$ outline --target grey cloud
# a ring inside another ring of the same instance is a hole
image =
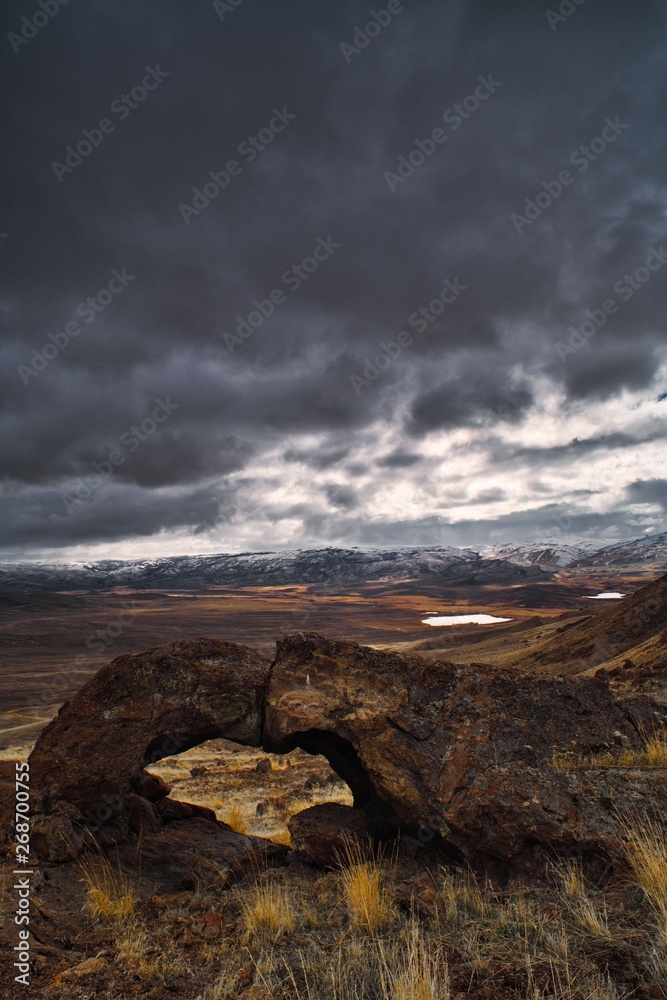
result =
[[[211,4],[91,2],[67,6],[15,55],[6,44],[2,122],[12,142],[3,149],[0,178],[10,196],[0,215],[2,241],[0,414],[7,545],[70,547],[95,541],[118,542],[191,527],[216,514],[209,483],[227,492],[247,473],[249,498],[234,522],[241,525],[266,488],[256,470],[265,455],[283,454],[286,475],[303,467],[336,480],[326,516],[320,509],[326,483],[318,483],[313,501],[298,501],[305,542],[342,527],[361,539],[377,531],[367,520],[372,487],[355,484],[371,467],[379,479],[403,470],[417,488],[428,475],[421,442],[433,431],[465,429],[476,435],[470,449],[486,460],[485,475],[531,458],[530,450],[500,444],[493,436],[533,418],[539,385],[563,386],[565,411],[632,392],[662,393],[656,376],[664,359],[664,279],[657,274],[564,366],[555,346],[607,297],[614,283],[664,239],[666,144],[661,122],[667,81],[664,6],[653,0],[632,11],[622,0],[585,4],[555,33],[533,2],[420,0],[347,65],[339,48],[369,11],[357,0],[321,5],[253,0],[220,23]],[[103,497],[63,523],[49,518],[58,497],[166,393],[180,404],[180,411],[118,468]],[[609,114],[629,123],[629,129],[519,235],[509,219],[567,164],[571,152],[597,135]],[[111,269],[126,265],[135,281],[26,386],[17,371],[76,315],[77,305],[105,285]],[[502,83],[495,95],[448,133],[447,141],[392,194],[383,178],[488,73]],[[186,226],[177,208],[233,157],[243,161],[241,173]],[[50,165],[109,114],[116,128],[59,184]],[[362,394],[354,394],[349,378],[404,329],[413,341]],[[238,145],[285,105],[297,118],[249,163]],[[123,120],[108,109],[156,63],[170,76]],[[287,296],[231,354],[220,336],[267,302],[276,288]],[[457,276],[468,289],[421,331],[413,316]],[[330,235],[341,246],[292,290],[283,278]],[[381,529],[390,543],[418,541],[430,528],[402,517]],[[535,463],[571,463],[574,485],[582,443],[534,452]],[[26,5],[12,0],[3,5],[4,37],[20,25]],[[629,433],[624,440],[604,439],[591,448],[633,447],[641,438]],[[179,514],[177,497],[194,497],[192,514]],[[529,530],[520,519],[503,522],[502,531]],[[388,446],[381,428],[403,425]]]

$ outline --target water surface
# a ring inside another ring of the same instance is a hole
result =
[[[510,618],[505,618],[497,617],[486,614],[475,614],[471,615],[439,616],[422,619],[422,623],[434,626],[445,626],[463,624],[477,624],[481,625],[499,622],[507,622],[513,620]]]

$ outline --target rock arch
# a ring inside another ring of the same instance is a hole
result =
[[[304,732],[300,732],[276,745],[265,739],[264,747],[268,752],[281,754],[288,753],[298,748],[310,754],[322,756],[327,760],[333,770],[347,785],[352,793],[355,809],[363,811],[366,817],[369,832],[376,838],[385,839],[393,837],[404,826],[389,803],[380,798],[357,752],[351,742],[335,733],[329,731],[312,729]]]
[[[553,753],[573,751],[586,756],[608,748],[642,749],[636,712],[642,711],[647,732],[664,722],[655,706],[619,703],[600,678],[549,678],[479,667],[469,669],[301,633],[280,639],[273,664],[246,646],[207,639],[181,640],[135,655],[122,656],[103,668],[60,712],[41,735],[30,758],[34,811],[33,842],[56,861],[68,839],[78,846],[92,830],[101,842],[119,842],[138,826],[211,813],[204,809],[171,802],[143,768],[150,762],[217,737],[280,754],[296,747],[325,756],[351,789],[373,832],[384,837],[400,828],[438,838],[470,858],[531,871],[539,870],[554,853],[581,849],[612,858],[618,836],[617,811],[667,810],[667,785],[636,781],[621,771],[586,776],[553,768]]]

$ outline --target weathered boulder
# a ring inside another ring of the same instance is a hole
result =
[[[143,771],[146,765],[211,739],[223,737],[242,744],[256,746],[261,742],[263,698],[271,663],[246,646],[210,639],[179,640],[135,655],[122,655],[101,669],[63,708],[41,734],[29,759],[36,827],[42,836],[36,840],[43,854],[56,860],[62,853],[62,839],[68,837],[76,845],[82,828],[93,832],[102,845],[122,841],[129,831],[129,808],[133,827],[143,819],[151,826],[151,816],[162,816],[165,823],[180,810],[175,806],[163,805],[169,790],[165,783]],[[136,795],[158,805],[154,811],[140,810],[135,800]],[[54,824],[41,818],[59,812],[57,846]],[[66,816],[59,803],[67,803]],[[64,829],[70,820],[73,830]]]
[[[297,747],[324,754],[353,791],[355,806],[364,810],[375,833],[395,825],[419,835],[415,844],[439,837],[473,863],[499,863],[528,871],[541,869],[557,853],[609,857],[619,834],[616,807],[663,813],[667,806],[666,782],[620,771],[592,772],[554,768],[554,754],[572,752],[584,757],[615,748],[641,750],[643,743],[627,707],[617,703],[601,678],[545,678],[434,662],[300,633],[281,640],[266,697],[265,748],[282,751]]]
[[[540,676],[436,662],[302,633],[281,639],[273,665],[245,646],[205,639],[176,641],[141,654],[121,656],[104,668],[63,709],[41,735],[30,759],[34,849],[52,860],[61,860],[94,837],[103,848],[138,836],[170,840],[163,830],[178,823],[195,822],[203,829],[219,827],[211,810],[169,799],[169,786],[143,769],[151,762],[217,737],[283,754],[297,748],[324,755],[353,792],[355,808],[331,805],[309,809],[293,818],[290,828],[298,855],[329,865],[343,833],[357,830],[388,838],[400,831],[411,848],[443,846],[479,868],[539,872],[557,855],[576,855],[606,865],[619,845],[619,814],[667,815],[667,774],[660,772],[556,767],[554,754],[588,758],[599,752],[643,750],[641,730],[652,731],[663,721],[658,707],[647,699],[615,700],[605,678]]]
[[[158,775],[153,774],[142,769],[134,777],[131,783],[136,794],[153,803],[169,795],[172,787]]]
[[[292,850],[305,861],[325,866],[332,866],[345,856],[351,842],[356,840],[363,843],[368,835],[368,823],[364,812],[342,804],[334,803],[323,803],[306,809],[292,816],[288,824]]]

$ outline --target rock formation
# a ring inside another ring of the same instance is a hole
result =
[[[142,770],[151,761],[218,736],[281,754],[297,747],[324,755],[353,791],[355,810],[335,809],[293,820],[295,844],[311,860],[321,860],[335,838],[335,816],[353,816],[380,838],[401,832],[409,844],[432,843],[480,868],[540,872],[554,855],[576,855],[604,865],[613,857],[619,834],[618,813],[667,813],[667,778],[646,772],[565,770],[554,766],[554,754],[593,755],[601,751],[643,749],[638,718],[655,723],[659,712],[648,702],[618,703],[601,677],[556,678],[433,662],[314,635],[297,634],[280,640],[273,666],[245,646],[209,640],[180,641],[113,661],[85,686],[42,733],[30,759],[37,811],[33,824],[33,846],[56,861],[69,843],[79,847],[91,829],[101,843],[122,842],[143,829],[144,833],[190,818],[215,822],[212,811],[170,800],[168,787]]]
[[[617,810],[663,812],[667,806],[667,779],[639,773],[565,771],[552,766],[555,753],[585,756],[615,749],[642,749],[643,743],[630,707],[616,702],[602,678],[551,678],[442,664],[315,636],[297,635],[281,640],[267,693],[265,746],[281,751],[296,746],[325,754],[353,791],[356,807],[364,809],[375,832],[382,833],[391,822],[424,843],[438,838],[473,864],[509,866],[528,871],[539,870],[557,853],[608,859],[618,836]]]
[[[69,843],[80,846],[82,829],[92,831],[101,843],[120,842],[141,823],[148,830],[172,819],[209,812],[167,800],[168,789],[142,770],[147,765],[213,738],[225,738],[256,747],[261,743],[262,705],[271,663],[246,646],[209,639],[179,640],[136,655],[122,655],[100,670],[59,713],[43,731],[29,760],[35,817],[33,825],[33,845],[53,858],[62,857]]]

